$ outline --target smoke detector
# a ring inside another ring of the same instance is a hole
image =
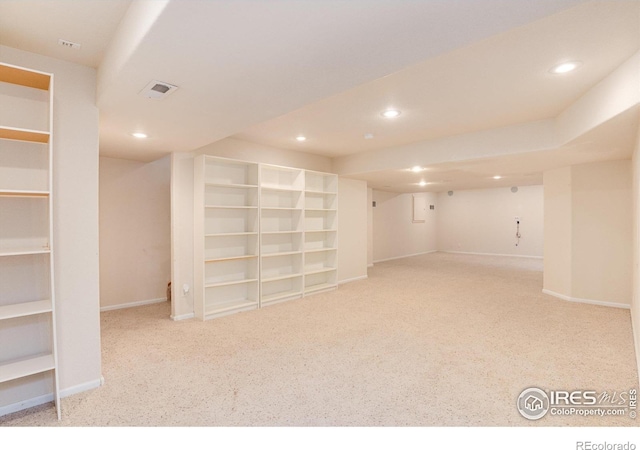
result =
[[[162,81],[153,80],[142,89],[139,93],[143,97],[157,100],[161,100],[165,98],[173,92],[179,87]]]

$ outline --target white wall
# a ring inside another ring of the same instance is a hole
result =
[[[428,205],[435,205],[437,195],[433,193],[402,194],[373,190],[372,200],[376,202],[376,206],[373,210],[373,261],[377,262],[430,252],[437,250],[436,211],[428,209],[426,221],[422,223],[413,223],[413,195],[418,195],[425,198]]]
[[[373,200],[373,189],[367,187],[367,263],[368,267],[373,266],[373,208],[372,204]]]
[[[551,171],[544,174],[545,192],[545,247],[544,292],[564,299],[616,306],[630,306],[632,294],[632,248],[629,244],[633,239],[632,222],[632,173],[630,160],[584,164]]]
[[[94,69],[6,47],[0,45],[0,60],[7,63],[52,73],[55,78],[53,160],[54,177],[53,182],[55,266],[55,287],[57,314],[59,377],[62,396],[99,386],[101,374],[99,303],[98,222],[98,111],[95,105],[96,73]],[[37,386],[32,386],[33,392],[38,392]]]
[[[544,267],[543,290],[571,297],[572,263],[572,204],[571,167],[565,167],[544,172],[543,178],[544,186],[544,228],[545,232],[544,247]]]
[[[502,188],[455,191],[451,197],[445,191],[437,195],[437,221],[438,251],[543,257],[543,186],[523,186],[514,194],[510,188]],[[519,217],[521,238],[517,246],[515,217]]]
[[[631,312],[636,354],[636,360],[638,367],[638,372],[640,375],[640,119],[638,131],[632,162],[632,207],[633,220],[632,240],[633,244],[632,287],[633,285]]]
[[[193,286],[194,278],[194,203],[193,193],[194,159],[193,154],[185,153],[172,153],[171,158],[171,274],[172,288],[171,317],[175,320],[185,319],[194,316],[193,290],[183,291],[183,285]]]
[[[100,303],[102,310],[124,307],[165,300],[167,284],[170,280],[170,156],[151,163],[145,163],[121,159],[100,157]]]
[[[573,224],[572,245],[572,297],[605,301],[620,304],[630,305],[632,293],[632,249],[629,244],[632,240],[632,216],[631,212],[632,198],[631,192],[632,182],[631,164],[629,160],[578,165],[572,168],[572,220]]]
[[[367,182],[343,178],[339,178],[338,198],[338,282],[347,282],[367,277],[367,244],[368,240],[367,231]]]

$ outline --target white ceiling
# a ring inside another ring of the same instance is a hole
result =
[[[0,44],[10,46],[98,68],[98,104],[101,116],[100,155],[150,161],[173,151],[190,151],[229,136],[271,146],[335,157],[555,117],[640,48],[640,1],[518,0],[441,1],[437,0],[271,0],[260,1],[212,0],[0,0]],[[487,174],[511,174],[499,183],[539,184],[544,167],[593,159],[595,151],[563,149],[563,159],[550,159],[542,155],[495,158],[481,162],[456,162],[430,168],[440,181],[421,189],[412,184],[415,174],[393,170],[356,175],[374,187],[403,192],[487,187]],[[637,123],[625,116],[600,127],[588,142],[616,139],[618,151],[597,158],[627,158]],[[160,102],[143,98],[137,93],[153,79],[179,85],[179,90]],[[548,73],[549,66],[566,59],[580,59],[584,64],[572,75],[556,76]],[[390,122],[378,114],[390,106],[402,109],[402,115]],[[59,37],[83,44],[80,50],[65,49],[57,44]],[[151,138],[137,142],[129,133],[144,130]],[[301,133],[309,138],[302,145],[293,139]],[[364,133],[373,133],[374,139],[363,139]]]

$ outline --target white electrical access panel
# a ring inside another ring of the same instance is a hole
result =
[[[36,405],[47,399],[54,400],[58,419],[61,415],[58,382],[55,309],[53,225],[52,216],[52,173],[53,75],[11,65],[0,63],[0,183],[0,415],[23,409],[25,405]]]
[[[196,317],[203,320],[250,309],[254,309],[337,287],[337,175],[294,168],[278,166],[201,155],[196,157],[194,166],[195,266],[194,308]]]

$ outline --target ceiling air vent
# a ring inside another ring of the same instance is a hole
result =
[[[144,97],[153,99],[158,100],[164,99],[179,87],[165,82],[154,80],[148,84],[138,93]]]

